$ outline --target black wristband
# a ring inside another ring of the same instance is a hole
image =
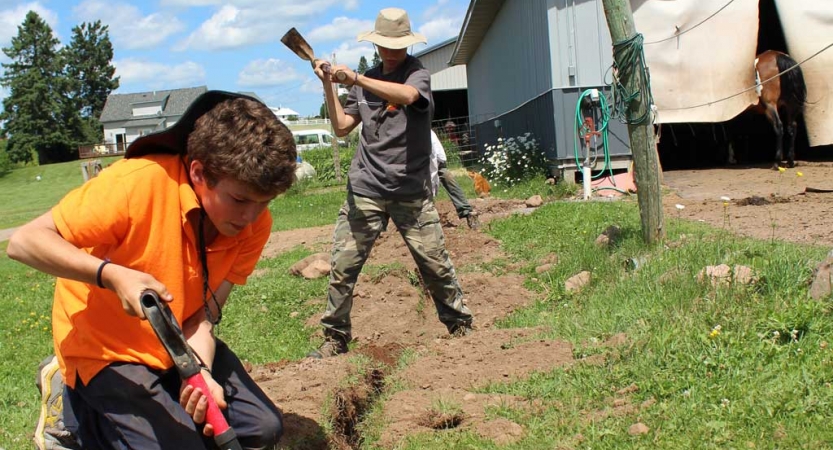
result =
[[[102,272],[104,267],[111,262],[109,259],[105,259],[100,265],[96,273],[96,285],[101,288],[104,289],[105,287],[102,282]]]

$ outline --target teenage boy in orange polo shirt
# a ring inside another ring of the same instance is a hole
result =
[[[245,284],[269,236],[272,220],[266,205],[276,196],[289,188],[294,178],[296,151],[291,133],[264,104],[250,97],[210,90],[195,101],[176,124],[165,131],[141,137],[129,146],[126,157],[66,196],[54,209],[20,228],[10,239],[8,256],[57,277],[52,319],[55,352],[66,387],[63,391],[63,420],[71,435],[85,449],[211,449],[212,426],[204,424],[207,402],[203,392],[182,385],[167,353],[145,319],[140,304],[140,293],[147,289],[155,290],[170,306],[192,348],[206,367],[203,373],[212,395],[245,448],[265,448],[275,445],[282,431],[280,412],[246,372],[238,358],[212,331],[234,284]],[[56,426],[45,403],[35,441],[41,448],[51,445],[68,445],[72,442],[44,442],[43,427]],[[48,376],[41,375],[42,389],[53,386]]]

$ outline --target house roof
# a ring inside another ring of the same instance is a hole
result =
[[[119,122],[143,119],[166,117],[174,117],[182,115],[190,104],[200,95],[207,91],[206,85],[197,87],[126,94],[113,94],[109,95],[102,111],[100,121],[104,124],[112,122]],[[160,115],[156,114],[139,116],[133,116],[133,105],[153,102],[163,102],[163,108]],[[132,122],[126,126],[135,126]]]
[[[150,118],[131,120],[124,124],[125,127],[146,127],[150,126],[152,127],[156,127],[162,123],[164,119],[157,117],[150,117]]]
[[[279,106],[280,107],[274,108],[276,107],[270,107],[270,108],[276,116],[290,116],[295,115],[295,116],[299,115],[299,113],[289,108],[287,108]]]
[[[458,37],[454,36],[454,37],[450,38],[432,46],[413,54],[414,57],[418,58],[424,55],[444,47],[452,44],[457,41]]]
[[[255,92],[251,91],[240,91],[237,93],[244,95],[254,98],[261,102],[265,104],[265,101],[256,94]]]
[[[504,3],[506,0],[471,0],[466,16],[449,63],[451,65],[467,64],[471,59],[481,43],[484,37]]]

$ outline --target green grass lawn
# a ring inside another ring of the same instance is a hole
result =
[[[83,183],[83,178],[80,160],[71,162],[38,166],[30,166],[16,169],[0,177],[0,229],[15,227],[23,224],[47,211],[61,199],[67,192]],[[99,158],[105,166],[122,157]]]
[[[642,242],[637,204],[633,199],[616,202],[551,202],[530,215],[518,215],[491,223],[488,229],[527,278],[527,286],[537,294],[536,302],[497,323],[500,328],[540,327],[548,337],[573,342],[576,359],[600,353],[603,359],[535,374],[524,380],[472,387],[481,392],[506,393],[541,402],[534,410],[493,407],[486,414],[511,420],[524,427],[525,437],[505,448],[530,450],[560,448],[635,449],[833,448],[833,363],[833,322],[830,299],[810,300],[807,291],[813,268],[825,257],[825,248],[739,238],[724,230],[667,218],[668,245],[645,246]],[[33,381],[38,362],[51,351],[50,310],[53,280],[4,257],[0,259],[0,301],[4,312],[0,317],[0,445],[5,450],[29,449],[39,400]],[[301,358],[313,343],[306,319],[318,313],[326,291],[326,280],[305,281],[288,275],[287,267],[310,252],[299,247],[285,255],[260,261],[257,267],[266,273],[235,289],[218,333],[244,358],[255,363]],[[337,187],[293,192],[280,197],[270,206],[278,230],[332,224],[345,192]],[[489,449],[497,446],[470,432],[452,430],[409,437],[401,449]],[[724,263],[748,265],[760,276],[755,286],[712,287],[696,280],[702,267]],[[525,197],[534,192],[551,198],[569,188],[546,186],[541,178],[511,189],[493,191],[493,195]],[[629,396],[632,405],[651,404],[631,414],[592,415],[610,409],[616,391],[632,384],[639,388]],[[622,227],[623,239],[610,249],[596,246],[593,240],[611,223]],[[566,293],[564,280],[582,270],[593,272],[592,283],[580,293]],[[550,253],[558,253],[559,263],[546,273],[535,274],[536,263]],[[622,332],[628,343],[611,349],[594,345]],[[648,434],[632,436],[626,430],[637,421],[649,426]],[[622,262],[637,256],[644,261],[637,271],[629,270]],[[379,407],[366,422],[381,427],[385,422]],[[371,437],[362,448],[377,448]],[[472,184],[460,178],[470,195]]]
[[[638,210],[633,202],[605,203],[570,203],[550,203],[531,216],[517,216],[492,225],[490,230],[517,261],[532,261],[524,270],[530,278],[529,287],[540,293],[537,302],[500,322],[499,327],[543,327],[549,337],[573,342],[576,359],[601,352],[595,344],[623,332],[629,343],[604,354],[603,363],[580,364],[534,375],[522,381],[481,386],[480,392],[511,394],[542,402],[543,407],[536,412],[494,407],[488,414],[517,422],[527,430],[524,439],[508,447],[515,449],[569,448],[633,449],[760,448],[833,448],[833,433],[828,425],[833,416],[833,351],[828,344],[833,340],[833,320],[830,300],[809,300],[807,290],[813,267],[826,256],[823,248],[737,238],[723,230],[670,220],[668,240],[676,245],[645,248],[640,237]],[[704,266],[723,263],[748,265],[761,277],[757,285],[714,287],[698,282],[696,275]],[[468,432],[426,434],[410,438],[405,449],[450,449],[495,448],[494,444]],[[592,412],[610,411],[615,391],[634,384],[639,387],[630,400],[631,404],[653,403],[637,413],[603,415],[591,421]],[[620,224],[625,239],[613,249],[599,249],[593,241],[608,224]],[[566,293],[563,280],[583,269],[594,273],[590,287],[578,294]],[[551,252],[559,255],[559,265],[542,275],[534,274],[535,262]],[[651,431],[643,436],[631,436],[627,429],[636,422],[647,423]],[[636,256],[646,261],[638,271],[629,271],[622,262]]]

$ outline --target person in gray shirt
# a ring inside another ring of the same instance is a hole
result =
[[[327,307],[321,320],[325,338],[323,344],[307,356],[315,358],[324,358],[347,352],[352,336],[350,316],[354,286],[376,240],[390,219],[404,239],[435,304],[440,320],[455,337],[471,332],[473,315],[463,303],[463,293],[447,251],[438,212],[434,206],[429,168],[431,149],[430,127],[434,107],[430,84],[430,74],[416,58],[407,54],[407,47],[426,40],[422,35],[412,32],[407,14],[403,9],[390,8],[379,11],[374,30],[359,35],[357,40],[375,43],[382,63],[361,75],[343,65],[333,66],[322,60],[315,61],[315,73],[322,80],[331,122],[336,135],[343,137],[361,123],[360,141],[348,173],[347,198],[339,212],[335,227]],[[352,86],[343,109],[332,88],[334,82]]]

